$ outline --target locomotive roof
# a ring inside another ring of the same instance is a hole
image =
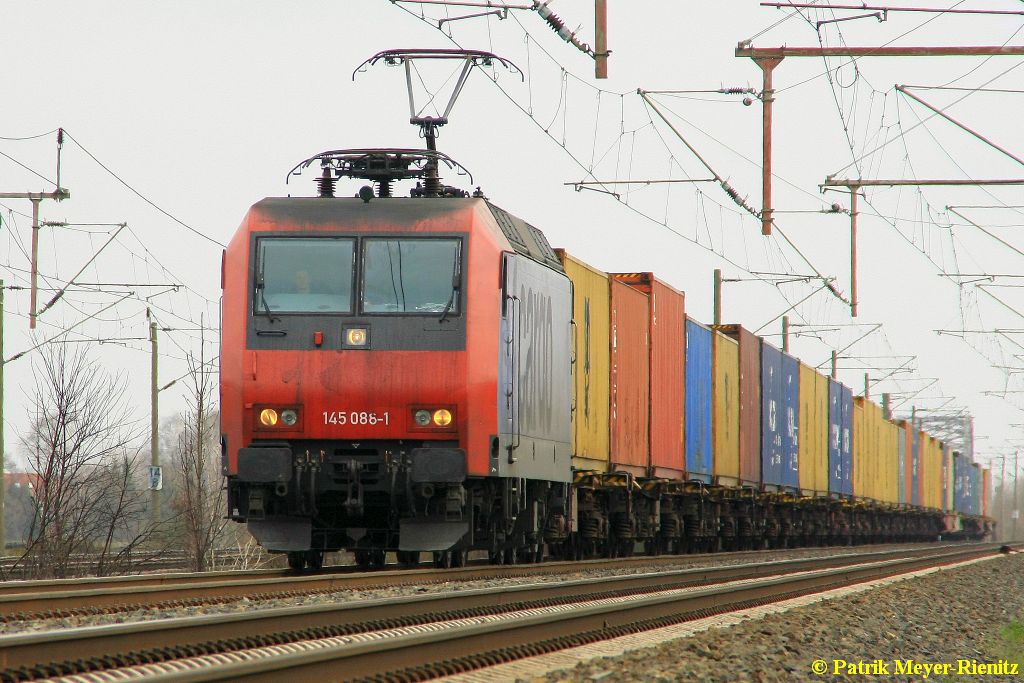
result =
[[[482,198],[380,198],[371,200],[374,220],[401,225],[439,217],[449,214],[471,210],[480,203],[486,207],[515,251],[560,272],[564,272],[563,266],[543,233],[537,228]],[[260,201],[252,208],[269,219],[302,224],[324,224],[336,222],[349,216],[365,221],[365,203],[358,198],[270,197]]]

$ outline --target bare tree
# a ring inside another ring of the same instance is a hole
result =
[[[110,375],[91,362],[87,347],[54,344],[44,347],[32,366],[33,382],[27,410],[32,427],[20,440],[28,455],[29,471],[36,476],[35,510],[22,563],[30,568],[29,575],[61,577],[83,573],[82,557],[94,558],[100,574],[128,569],[141,545],[151,537],[153,529],[144,523],[145,498],[138,484],[139,424],[132,420],[127,402],[126,384],[123,375]]]
[[[208,364],[189,355],[188,362],[189,368],[186,407],[182,416],[182,424],[175,453],[177,489],[173,506],[180,517],[187,556],[194,571],[205,571],[216,563],[215,553],[226,523],[224,516],[225,505],[218,450],[219,414],[214,403],[214,386],[213,375]]]

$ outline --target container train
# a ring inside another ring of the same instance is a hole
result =
[[[470,550],[483,550],[494,563],[592,556],[935,539],[948,533],[978,539],[990,533],[988,471],[907,422],[886,419],[880,407],[738,325],[707,326],[686,315],[684,294],[650,273],[607,273],[551,246],[541,231],[483,197],[440,184],[436,170],[448,157],[432,150],[373,149],[326,152],[305,163],[320,163],[319,196],[267,198],[252,206],[224,253],[221,366],[222,450],[229,518],[242,523],[270,551],[286,553],[292,568],[318,568],[326,551],[351,550],[361,566],[381,566],[389,550],[405,565],[416,565],[427,552],[439,566],[461,566]],[[354,198],[334,196],[341,177],[369,179]],[[421,179],[409,197],[392,197],[394,182]]]

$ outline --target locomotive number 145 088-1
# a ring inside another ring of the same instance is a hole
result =
[[[324,424],[329,425],[361,425],[376,426],[380,425],[387,426],[390,422],[390,416],[389,412],[385,411],[379,414],[374,412],[360,411],[324,411],[322,413]]]

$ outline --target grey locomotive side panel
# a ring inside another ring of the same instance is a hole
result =
[[[525,257],[509,254],[505,258],[504,296],[500,335],[498,403],[499,429],[498,475],[505,477],[525,477],[555,481],[569,481],[571,468],[570,414],[571,402],[571,284],[566,276]]]

